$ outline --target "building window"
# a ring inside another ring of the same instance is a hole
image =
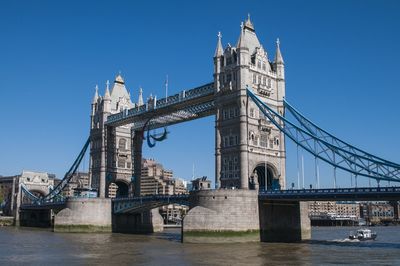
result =
[[[268,87],[271,87],[271,79],[268,79]]]
[[[224,120],[228,119],[228,117],[227,110],[223,110],[223,118]]]
[[[263,77],[263,85],[266,85],[266,77]]]
[[[229,118],[233,118],[234,116],[234,111],[235,110],[231,109],[229,111]]]
[[[126,149],[126,139],[121,138],[119,141],[119,142],[118,146],[119,150],[125,151]]]
[[[119,161],[118,159],[118,168],[125,168],[125,160],[124,159],[120,159]]]
[[[260,138],[260,146],[263,147],[267,147],[267,135],[261,135]]]
[[[235,108],[235,117],[239,116],[239,108]]]
[[[259,59],[258,62],[257,66],[260,70],[261,66],[261,61]]]
[[[254,108],[250,108],[250,117],[254,118]]]
[[[259,74],[258,79],[258,84],[261,84],[261,76]]]
[[[256,74],[253,74],[253,84],[256,84]]]
[[[266,68],[266,64],[264,62],[262,68],[265,72]]]

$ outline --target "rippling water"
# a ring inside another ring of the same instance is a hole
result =
[[[350,231],[358,228],[352,227],[326,227],[312,228],[313,240],[306,243],[296,244],[282,244],[260,243],[240,244],[236,243],[226,244],[180,244],[180,231],[175,229],[169,229],[162,233],[149,235],[105,234],[66,234],[37,229],[6,227],[0,228],[0,265],[19,265],[23,264],[36,265],[94,265],[98,264],[115,265],[265,265],[277,264],[284,265],[322,265],[347,264],[400,265],[400,226],[394,227],[376,227],[372,228],[379,234],[377,240],[364,242],[354,241],[348,241],[346,238]]]

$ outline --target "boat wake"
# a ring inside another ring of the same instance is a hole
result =
[[[342,239],[335,239],[330,241],[330,242],[334,242],[343,243],[350,242],[348,243],[360,242],[360,240],[358,239],[353,239],[346,238]]]

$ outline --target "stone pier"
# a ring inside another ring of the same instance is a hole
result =
[[[43,227],[41,228],[51,227],[52,223],[52,211],[50,210],[24,210],[20,209],[19,212],[19,220],[16,220],[16,224],[17,226],[28,227]]]
[[[260,237],[262,242],[299,242],[303,240],[307,240],[311,238],[311,227],[310,220],[308,216],[308,202],[290,201],[260,201],[259,205],[260,221]]]
[[[163,231],[163,219],[159,212],[158,208],[138,213],[131,213],[113,214],[112,219],[112,231],[118,233],[144,234]]]
[[[182,242],[204,243],[243,242],[260,241],[259,230],[258,207],[258,200],[257,191],[253,190],[241,190],[221,189],[219,190],[203,190],[191,192],[189,200],[190,210],[183,220],[182,233]]]
[[[111,221],[112,223],[111,214],[111,199],[105,198],[68,198],[65,209],[61,210],[55,217],[54,222],[54,232],[111,232],[112,230]]]

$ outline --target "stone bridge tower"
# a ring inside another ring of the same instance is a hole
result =
[[[260,43],[256,34],[254,26],[249,17],[244,24],[242,23],[239,38],[235,48],[229,44],[223,50],[221,41],[222,35],[218,33],[218,41],[214,56],[214,82],[216,90],[216,104],[217,108],[216,121],[216,186],[221,188],[264,189],[279,185],[285,188],[285,136],[270,122],[247,96],[246,91],[247,86],[272,107],[283,114],[284,110],[282,101],[285,95],[284,61],[281,54],[278,39],[276,45],[276,52],[274,61],[269,61],[267,52]]]
[[[128,196],[129,188],[131,184],[132,170],[131,147],[131,130],[130,125],[111,128],[106,128],[105,123],[108,116],[134,107],[124,81],[121,75],[117,75],[115,79],[114,84],[110,93],[109,86],[109,82],[107,81],[104,97],[99,95],[97,85],[92,103],[91,116],[90,139],[90,159],[89,176],[92,188],[98,189],[100,197],[107,197],[110,184],[115,183],[118,188],[118,193],[122,193],[124,196]]]

